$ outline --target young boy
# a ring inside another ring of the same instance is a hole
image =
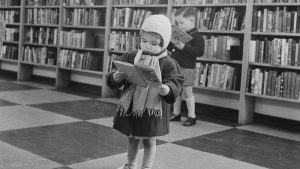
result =
[[[202,56],[204,52],[204,40],[201,35],[196,29],[195,25],[197,16],[197,10],[192,7],[185,7],[177,10],[175,14],[175,20],[178,26],[184,31],[191,35],[193,39],[185,44],[181,43],[175,44],[169,43],[168,50],[172,52],[171,57],[175,59],[179,64],[182,68],[183,73],[185,78],[184,82],[183,91],[182,89],[183,96],[179,95],[176,99],[174,106],[173,114],[171,116],[170,121],[181,121],[181,107],[182,97],[184,97],[187,105],[188,112],[188,116],[187,120],[182,124],[185,126],[191,126],[196,124],[195,105],[195,99],[193,94],[192,87],[194,79],[196,59],[196,57]]]
[[[108,74],[107,83],[111,88],[118,88],[123,86],[122,95],[115,114],[113,128],[128,136],[128,142],[127,163],[119,169],[137,169],[137,157],[140,141],[143,141],[144,151],[142,169],[151,169],[156,151],[156,137],[164,135],[169,132],[169,122],[170,104],[173,104],[182,86],[184,79],[183,75],[179,70],[180,68],[177,62],[169,57],[166,49],[171,37],[171,25],[169,19],[163,15],[150,15],[144,22],[141,28],[140,50],[126,53],[118,60],[134,64],[138,62],[141,57],[147,57],[147,59],[151,59],[151,62],[160,66],[156,68],[162,80],[162,86],[156,88],[151,86],[143,87],[132,84],[126,81],[126,76],[124,72],[114,71]]]

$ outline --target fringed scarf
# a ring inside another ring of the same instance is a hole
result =
[[[135,85],[132,84],[126,91],[124,91],[122,95],[116,111],[120,111],[120,116],[133,116],[137,118],[140,118],[144,115],[142,114],[147,112],[149,116],[160,117],[162,117],[162,108],[161,97],[158,92],[158,89],[150,86],[143,87]],[[151,66],[155,66],[158,71],[159,77],[161,80],[161,72],[159,64],[159,59],[168,55],[164,52],[158,56],[142,55],[143,51],[139,50],[136,55],[134,60],[134,64],[138,63],[141,59],[151,59],[150,64],[151,62]],[[132,107],[132,111],[129,111],[129,108],[132,101],[133,106]]]

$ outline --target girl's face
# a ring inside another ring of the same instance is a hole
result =
[[[141,41],[140,46],[143,51],[151,54],[157,54],[161,52],[162,50],[162,46],[160,46],[161,41],[161,37],[158,34],[149,32],[143,32],[141,37]]]
[[[193,17],[183,17],[183,14],[176,16],[175,20],[177,24],[182,30],[186,32],[192,30],[195,26],[194,20]]]

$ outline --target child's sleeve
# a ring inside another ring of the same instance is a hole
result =
[[[170,89],[170,91],[166,96],[162,96],[164,100],[165,101],[169,104],[173,104],[174,103],[176,98],[179,94],[182,88],[184,80],[184,77],[181,71],[181,69],[178,63],[174,60],[170,58],[164,66],[162,70],[162,74],[163,84],[168,85]]]
[[[204,40],[202,36],[199,32],[197,32],[193,34],[193,40],[192,38],[191,43],[187,43],[184,47],[182,51],[184,56],[192,56],[194,57],[203,56],[203,55],[205,48],[205,44]]]

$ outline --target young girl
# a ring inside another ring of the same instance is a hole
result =
[[[194,78],[195,71],[196,57],[202,56],[204,52],[204,40],[201,35],[196,29],[195,24],[197,14],[197,10],[192,7],[185,7],[177,10],[175,14],[175,20],[177,24],[182,30],[186,32],[194,38],[185,44],[181,43],[175,44],[169,44],[168,50],[172,52],[171,57],[175,59],[179,64],[182,68],[183,73],[185,78],[184,82],[183,91],[183,96],[186,102],[188,111],[188,116],[187,120],[182,124],[185,126],[191,126],[196,124],[195,105],[195,101],[192,89]],[[181,117],[181,110],[182,94],[175,101],[173,114],[170,119],[170,121],[180,121]]]
[[[170,58],[167,54],[166,49],[171,37],[171,25],[169,19],[163,15],[150,15],[144,22],[141,28],[140,50],[127,53],[122,56],[120,60],[134,64],[138,62],[141,57],[151,59],[153,64],[159,64],[157,72],[161,72],[159,75],[162,80],[162,86],[155,88],[150,86],[144,87],[137,86],[127,82],[124,72],[115,71],[110,73],[107,79],[107,84],[112,88],[118,88],[123,86],[122,95],[115,114],[113,128],[128,136],[128,146],[127,163],[119,169],[137,169],[137,157],[140,140],[142,140],[144,148],[144,154],[143,158],[142,169],[151,169],[156,151],[156,137],[164,135],[169,132],[169,104],[173,104],[177,95],[178,95],[184,79],[183,76],[179,70],[179,66],[176,61]]]

